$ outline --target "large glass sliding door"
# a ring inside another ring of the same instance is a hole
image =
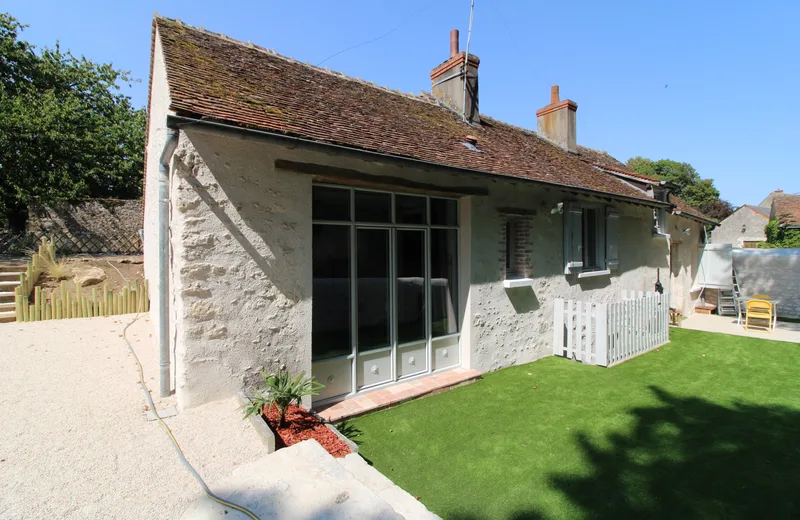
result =
[[[314,187],[313,298],[313,326],[312,353],[314,378],[326,385],[314,402],[331,399],[458,364],[458,243],[457,200],[318,185]]]

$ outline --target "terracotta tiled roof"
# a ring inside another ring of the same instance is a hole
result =
[[[509,125],[482,115],[480,125],[468,125],[456,114],[427,95],[414,96],[397,92],[286,58],[267,50],[157,16],[153,23],[161,38],[172,108],[177,114],[221,122],[401,157],[419,160],[446,166],[526,179],[617,195],[653,203],[645,194],[619,179],[602,172],[530,131]],[[468,134],[477,137],[478,152],[469,150],[462,144]]]
[[[800,226],[800,195],[776,195],[773,200],[775,211],[774,216],[780,223],[791,226]]]
[[[603,169],[619,173],[640,179],[648,183],[659,182],[659,179],[643,175],[631,169],[626,165],[604,151],[594,149],[578,145],[578,153],[582,160]]]
[[[612,173],[616,173],[635,178],[646,184],[660,183],[659,179],[639,174],[606,152],[582,146],[578,146],[579,157],[584,161],[597,167]],[[699,219],[713,222],[713,220],[696,208],[691,206],[676,195],[670,194],[670,200],[674,205],[676,210],[688,215]]]

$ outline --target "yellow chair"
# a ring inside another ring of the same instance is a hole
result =
[[[767,331],[771,330],[773,321],[773,308],[770,302],[762,300],[751,300],[747,302],[746,311],[746,317],[745,326],[746,330],[751,330],[750,327],[753,326],[767,329]]]

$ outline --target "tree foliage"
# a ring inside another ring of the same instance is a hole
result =
[[[142,193],[145,111],[132,106],[129,98],[120,92],[120,83],[132,82],[127,72],[117,70],[110,64],[100,64],[62,51],[57,43],[54,48],[45,48],[38,52],[34,46],[19,37],[25,26],[8,14],[0,13],[0,226],[4,221],[18,228],[24,222],[28,203],[48,203],[94,197],[117,198],[138,198]]]
[[[717,199],[698,208],[707,216],[712,219],[719,221],[723,220],[729,216],[734,212],[734,208],[728,201],[721,199]]]
[[[690,205],[705,212],[704,208],[718,215],[728,216],[732,211],[731,205],[726,201],[720,199],[720,191],[714,186],[713,179],[702,179],[691,164],[665,159],[654,161],[638,156],[628,160],[627,166],[640,174],[672,182],[677,185],[675,193]]]
[[[771,219],[765,227],[766,242],[758,244],[760,248],[800,248],[800,229],[791,229],[781,224],[779,220],[775,219]]]

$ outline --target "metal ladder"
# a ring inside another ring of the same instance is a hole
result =
[[[732,268],[732,290],[719,290],[718,314],[722,315],[733,316],[738,316],[738,311],[736,299],[740,297],[740,291],[736,274],[735,269]]]

